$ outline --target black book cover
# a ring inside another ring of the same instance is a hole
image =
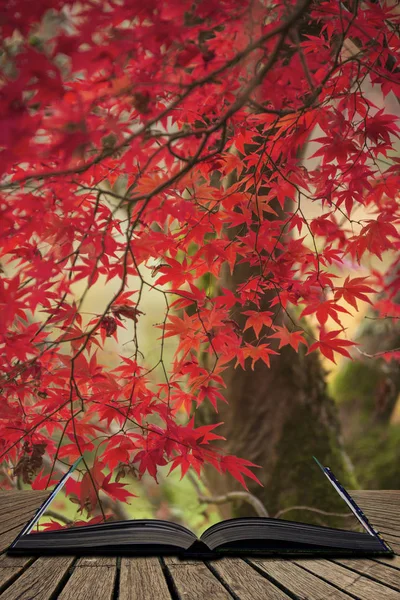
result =
[[[69,477],[77,463],[70,470],[62,479],[28,524],[22,530],[8,549],[9,554],[115,554],[148,555],[174,554],[184,558],[215,558],[225,555],[256,554],[288,556],[297,554],[323,556],[362,556],[378,554],[393,554],[389,545],[383,540],[362,511],[328,468],[323,466],[315,459],[326,484],[326,499],[332,493],[343,506],[342,513],[334,513],[324,510],[324,503],[318,507],[292,507],[306,509],[313,515],[321,515],[325,520],[319,525],[308,523],[306,510],[304,522],[290,519],[254,517],[220,520],[209,526],[197,531],[172,520],[154,519],[136,519],[67,527],[50,531],[37,531],[38,522]]]

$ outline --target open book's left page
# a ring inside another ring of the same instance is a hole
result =
[[[151,477],[145,474],[140,480],[136,477],[128,476],[117,481],[104,469],[99,468],[95,473],[97,482],[104,478],[96,492],[90,478],[81,464],[71,475],[63,489],[58,492],[49,506],[28,534],[33,535],[38,532],[63,530],[78,527],[83,527],[107,522],[155,519],[168,521],[182,525],[199,537],[208,528],[222,519],[217,506],[201,500],[210,495],[203,482],[198,480],[196,475],[191,474],[181,480],[178,471],[168,474],[169,468],[160,467],[157,477],[157,482]],[[54,483],[48,493],[54,488]]]

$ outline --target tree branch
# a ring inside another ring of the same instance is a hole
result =
[[[263,517],[268,517],[269,515],[266,509],[259,499],[250,493],[243,491],[233,491],[220,496],[210,497],[202,495],[199,495],[200,502],[219,505],[227,502],[231,502],[237,500],[243,500],[252,506],[256,512],[258,516]]]
[[[290,511],[295,510],[305,510],[328,516],[332,516],[343,517],[347,518],[353,516],[353,513],[341,513],[329,512],[318,509],[312,507],[304,506],[294,506],[281,510],[276,513],[274,517],[276,519]]]
[[[67,517],[56,511],[52,510],[46,510],[43,516],[44,516],[56,519],[64,523],[65,525],[69,526],[73,525],[74,522]]]

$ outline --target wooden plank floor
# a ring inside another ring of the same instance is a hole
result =
[[[216,600],[389,600],[400,600],[400,491],[357,491],[351,492],[373,524],[390,543],[397,554],[394,558],[329,560],[301,559],[294,560],[225,558],[217,561],[181,561],[176,558],[84,557],[7,557],[5,550],[44,499],[48,492],[0,492],[0,600],[202,600],[207,597]]]

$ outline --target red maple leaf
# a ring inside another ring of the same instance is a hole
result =
[[[392,218],[390,215],[380,214],[376,220],[369,220],[367,224],[361,230],[360,234],[351,238],[347,246],[347,251],[359,262],[366,251],[382,259],[382,253],[393,248],[394,244],[390,237],[398,240],[399,236],[398,231],[392,222]]]
[[[371,301],[366,294],[375,293],[375,290],[368,286],[364,283],[369,277],[358,277],[350,279],[349,275],[345,280],[342,287],[335,287],[334,299],[336,301],[342,298],[357,310],[358,308],[356,298],[362,300],[371,304]]]
[[[315,302],[305,307],[302,312],[300,316],[301,317],[308,315],[315,314],[318,320],[321,325],[325,325],[329,317],[333,318],[340,326],[341,324],[340,320],[338,316],[338,312],[350,314],[348,310],[341,306],[337,304],[335,300],[327,300],[323,302]]]
[[[102,482],[101,487],[110,497],[121,502],[126,502],[129,497],[138,497],[132,493],[125,489],[127,484],[116,482],[110,483],[112,473],[109,473]]]
[[[252,327],[255,333],[257,338],[258,338],[261,330],[264,325],[269,327],[272,323],[272,318],[274,313],[270,311],[244,311],[243,314],[250,317],[246,320],[246,324],[243,330],[246,330],[251,327]]]
[[[250,357],[252,360],[251,367],[254,371],[254,366],[257,361],[261,359],[269,368],[270,364],[270,355],[277,355],[278,353],[270,348],[268,344],[260,344],[257,346],[253,346],[245,342],[245,346],[242,350],[244,358]],[[237,361],[236,365],[239,363]]]
[[[243,476],[244,475],[248,477],[260,485],[263,486],[261,482],[251,470],[247,467],[261,467],[245,459],[240,458],[235,456],[227,456],[222,456],[220,460],[221,469],[223,473],[227,471],[248,491],[248,488]]]
[[[300,342],[306,345],[308,344],[303,337],[303,331],[290,331],[284,326],[279,326],[275,325],[274,327],[275,333],[267,337],[272,338],[276,338],[280,340],[279,349],[286,345],[291,345],[297,353]]]
[[[326,332],[321,330],[320,339],[309,347],[308,354],[317,349],[327,358],[336,364],[334,357],[334,352],[338,353],[348,358],[351,358],[351,354],[344,348],[358,345],[357,343],[347,340],[339,338],[338,335],[343,332],[340,330]]]

